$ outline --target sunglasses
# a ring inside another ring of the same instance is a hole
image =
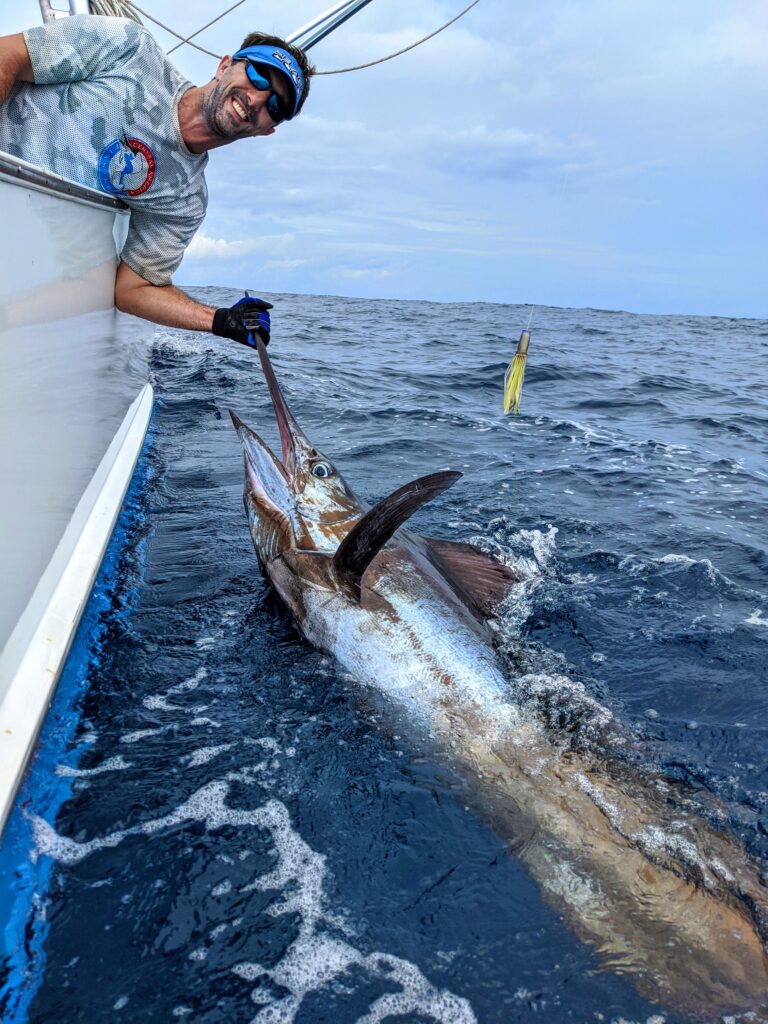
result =
[[[246,59],[246,74],[252,85],[259,91],[270,91],[266,106],[270,117],[276,126],[291,117],[290,113],[286,111],[283,101],[273,88],[268,78],[263,75],[251,61]]]

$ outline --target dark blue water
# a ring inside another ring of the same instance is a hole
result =
[[[501,841],[466,808],[461,778],[383,723],[374,700],[304,641],[259,574],[242,510],[242,460],[227,408],[276,443],[271,406],[253,353],[200,335],[158,329],[151,354],[158,399],[152,437],[5,840],[0,864],[6,917],[1,1004],[8,1021],[331,1021],[636,1021],[681,1019],[639,997],[628,980],[604,971],[592,951],[572,935]],[[635,733],[644,760],[722,801],[734,830],[754,855],[768,859],[768,553],[765,522],[768,472],[768,322],[551,309],[536,310],[521,416],[501,416],[501,380],[529,311],[514,307],[278,296],[271,356],[298,421],[362,496],[373,501],[414,476],[450,466],[466,478],[413,522],[425,534],[475,542],[527,561],[532,577],[505,612],[503,631],[523,670],[576,681]],[[204,288],[198,294],[214,306],[234,300],[234,293]]]

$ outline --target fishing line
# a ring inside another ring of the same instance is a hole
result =
[[[532,321],[537,304],[533,302],[530,307],[527,325],[521,333],[516,352],[505,373],[504,384],[503,410],[505,415],[509,415],[510,409],[518,416],[529,345],[530,343]],[[559,197],[560,202],[563,198],[570,170],[567,165],[563,172]]]
[[[565,195],[566,189],[571,172],[571,167],[567,164],[562,173],[561,184],[559,194],[557,198],[561,203]],[[532,322],[534,312],[538,305],[537,303],[532,303],[531,306],[527,325],[526,329],[529,330]],[[581,115],[581,120],[577,130],[578,135],[583,123],[584,111],[582,106]]]
[[[503,411],[506,416],[512,408],[515,415],[519,414],[519,408],[524,376],[531,333],[531,326],[538,303],[531,303],[527,324],[521,334],[516,352],[505,373],[504,380]],[[558,200],[562,203],[571,172],[571,165],[566,164],[563,170]],[[595,64],[601,51],[606,34],[605,26],[603,32],[595,51]],[[582,104],[579,115],[579,123],[576,129],[576,135],[579,135],[584,122],[585,109]]]

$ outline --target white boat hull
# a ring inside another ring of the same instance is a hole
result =
[[[141,449],[152,408],[151,386],[147,385],[145,326],[114,311],[114,276],[129,216],[110,198],[61,181],[4,155],[0,161],[0,221],[5,229],[0,243],[0,474],[5,499],[0,504],[0,578],[7,582],[0,591],[0,823],[4,822],[50,700]]]

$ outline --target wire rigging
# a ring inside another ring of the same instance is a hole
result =
[[[195,43],[188,40],[169,26],[147,12],[137,5],[133,4],[134,8],[145,18],[157,25],[182,42],[207,55],[219,60],[221,59],[221,55],[215,53]],[[99,3],[103,0],[90,0],[92,8],[95,2]],[[127,2],[127,0],[117,0],[122,3]]]
[[[247,1],[245,0],[237,0],[237,2],[210,21],[195,32],[178,43],[166,52],[169,55],[186,43],[190,43],[193,38],[201,33],[232,11]]]
[[[222,55],[208,50],[192,40],[246,1],[239,0],[216,17],[197,30],[186,37],[177,32],[168,25],[158,19],[131,0],[89,0],[89,6],[92,14],[126,18],[141,23],[140,15],[157,25],[180,41],[167,51],[169,55],[185,44],[215,59],[221,59]],[[314,76],[346,73],[371,67],[391,60],[419,46],[433,38],[456,22],[481,1],[472,0],[469,4],[453,17],[435,30],[403,48],[385,56],[358,65],[335,69],[315,71]]]
[[[383,63],[416,48],[446,29],[466,14],[480,1],[473,0],[467,6],[456,15],[437,29],[413,43],[399,50],[381,58],[355,66],[323,71],[316,71],[314,75],[327,75],[345,73],[363,69]]]

